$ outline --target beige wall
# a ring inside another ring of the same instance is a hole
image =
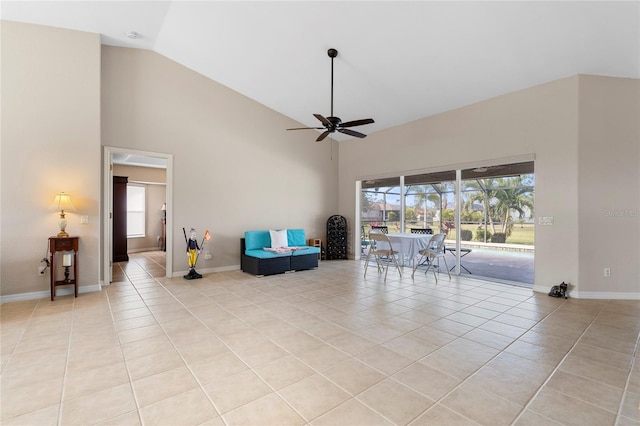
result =
[[[128,252],[136,252],[152,250],[157,250],[158,246],[158,239],[162,234],[161,224],[162,217],[161,206],[166,200],[166,169],[120,165],[114,165],[113,170],[113,176],[123,176],[128,177],[129,183],[145,186],[146,200],[145,237],[131,238],[127,239],[127,248]]]
[[[102,46],[102,145],[136,150],[173,154],[173,193],[174,229],[166,231],[173,234],[174,274],[179,275],[187,269],[182,228],[194,227],[200,235],[207,229],[213,233],[212,260],[198,259],[198,271],[239,267],[239,240],[245,230],[294,227],[305,229],[309,238],[323,236],[327,217],[337,212],[338,159],[336,142],[314,143],[314,132],[288,132],[284,129],[300,124],[156,53],[142,50]]]
[[[364,178],[412,174],[416,171],[455,169],[458,165],[497,164],[524,156],[535,155],[535,216],[554,216],[553,226],[536,226],[535,289],[548,292],[549,287],[564,280],[575,285],[573,296],[640,298],[638,274],[639,261],[638,217],[612,219],[620,233],[608,234],[594,233],[594,222],[602,219],[604,208],[618,208],[638,209],[638,81],[585,76],[575,76],[502,96],[373,134],[362,140],[348,141],[340,144],[340,212],[353,223],[355,219],[355,182]],[[612,267],[612,278],[606,281],[598,279],[604,266]],[[620,251],[614,248],[625,235],[631,236]],[[358,244],[350,245],[350,256]],[[620,229],[626,227],[631,232],[627,235]],[[592,164],[606,159],[596,168]],[[596,248],[597,239],[602,245]],[[360,236],[352,235],[352,241]]]
[[[56,193],[63,191],[69,193],[77,211],[67,214],[69,234],[80,237],[78,276],[81,291],[98,288],[100,202],[100,35],[40,26],[1,21],[1,50],[2,120],[0,158],[1,165],[0,274],[1,296],[36,292],[43,297],[49,294],[49,276],[39,276],[37,270],[47,248],[47,238],[58,231],[57,220],[59,215],[48,210]],[[80,215],[88,215],[88,225],[80,225]]]
[[[578,160],[579,192],[579,225],[580,291],[605,296],[610,292],[640,292],[640,180],[640,81],[636,80],[581,76],[579,106],[580,115]],[[603,272],[604,267],[611,268],[611,278],[605,278]]]

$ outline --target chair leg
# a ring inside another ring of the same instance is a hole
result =
[[[386,282],[388,270],[389,269],[389,265],[388,261],[385,269],[384,267],[385,272],[384,277],[384,282]]]
[[[365,266],[364,277],[366,277],[367,270],[371,253],[370,251],[369,251],[365,260]]]
[[[421,265],[424,258],[425,257],[423,253],[420,257],[418,262],[414,264],[414,265],[411,277],[414,278],[414,275],[417,269],[417,267]]]
[[[427,274],[430,268],[433,271],[435,280],[437,285],[438,279],[436,271],[436,268],[434,264],[434,257],[433,259],[430,255],[429,260],[429,265],[426,271],[425,270],[425,274]],[[439,263],[438,265],[438,269],[440,269],[439,267]]]
[[[380,256],[376,255],[375,257],[378,271],[379,274],[383,269],[384,271],[384,267],[382,263],[381,262]]]
[[[392,254],[392,257],[395,264],[396,268],[398,271],[400,276],[402,276],[401,271],[399,265],[399,264],[395,255],[396,254]]]
[[[445,265],[449,278],[450,280],[451,278],[450,273],[446,259],[446,257],[442,257],[445,263]]]
[[[427,268],[425,271],[425,275],[427,275],[429,270],[432,269],[433,269],[435,279],[437,284],[437,277],[435,274],[435,268],[433,264],[433,260],[429,257],[429,263]]]

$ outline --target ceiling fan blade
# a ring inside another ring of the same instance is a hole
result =
[[[316,142],[319,142],[325,139],[331,132],[327,130],[328,131],[323,132],[316,140]]]
[[[348,129],[337,129],[338,131],[339,132],[352,136],[360,138],[365,138],[366,136],[365,134],[355,131]]]
[[[302,127],[298,128],[290,128],[285,130],[299,130],[308,129],[321,130],[326,129],[323,127]]]
[[[374,120],[370,118],[365,119],[357,120],[346,122],[341,124],[340,127],[352,127],[357,126],[374,123]]]
[[[322,124],[328,127],[331,126],[331,122],[323,116],[319,114],[313,114],[318,120],[322,122]]]

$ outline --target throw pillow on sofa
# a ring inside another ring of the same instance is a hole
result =
[[[282,230],[269,230],[271,241],[271,248],[288,248],[287,230],[286,229]]]

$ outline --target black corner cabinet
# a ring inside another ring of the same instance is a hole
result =
[[[346,218],[340,215],[333,215],[327,220],[326,251],[326,260],[343,259],[347,259],[347,223]]]

